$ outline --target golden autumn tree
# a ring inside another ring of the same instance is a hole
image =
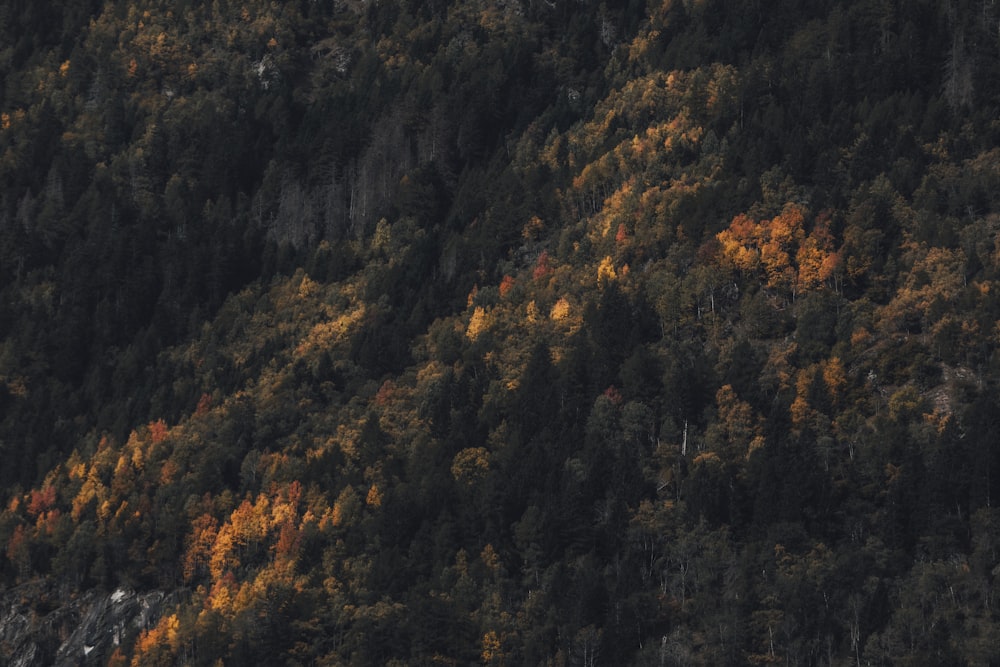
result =
[[[789,409],[793,427],[797,429],[810,428],[820,434],[829,431],[830,418],[842,402],[847,384],[846,372],[839,357],[835,356],[799,370],[795,380],[796,395]]]
[[[716,392],[716,402],[718,410],[718,422],[712,425],[706,435],[708,440],[729,460],[748,456],[764,445],[764,439],[761,433],[760,418],[754,414],[752,407],[738,396],[731,385],[725,384]]]
[[[830,215],[825,212],[818,216],[810,233],[806,233],[806,209],[798,204],[789,202],[778,215],[769,220],[756,220],[746,214],[737,215],[728,228],[715,235],[720,244],[720,254],[724,264],[740,272],[744,278],[757,277],[767,288],[791,294],[793,300],[799,292],[817,289],[828,283],[838,289],[841,262],[830,227]]]
[[[838,293],[842,282],[842,264],[840,251],[836,249],[831,227],[831,216],[828,210],[819,214],[814,222],[813,228],[800,244],[795,258],[798,266],[797,288],[800,292],[816,289],[825,284],[830,284]]]
[[[201,571],[206,569],[211,558],[213,549],[218,535],[218,521],[210,515],[203,514],[192,520],[191,532],[187,539],[187,545],[183,561],[183,574],[185,581],[192,581]]]
[[[763,225],[745,214],[739,214],[733,220],[728,228],[717,234],[717,238],[720,243],[722,256],[726,262],[738,270],[745,276],[756,274],[760,265],[760,250],[764,233]]]
[[[210,572],[213,580],[218,580],[227,572],[239,566],[240,562],[235,552],[236,541],[231,524],[225,523],[217,533],[209,559]]]
[[[760,255],[769,288],[787,290],[795,291],[796,271],[793,260],[796,251],[804,236],[804,211],[801,206],[794,204],[785,205],[784,210],[765,225],[764,242],[760,249]]]
[[[162,617],[155,627],[143,631],[137,640],[131,664],[134,667],[149,665],[170,665],[175,663],[175,655],[180,643],[179,631],[180,623],[176,613]]]

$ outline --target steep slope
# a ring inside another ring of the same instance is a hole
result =
[[[0,160],[3,181],[0,442],[5,453],[2,581],[48,591],[33,609],[17,606],[18,632],[0,632],[12,656],[77,609],[70,600],[136,590],[159,607],[127,625],[113,645],[67,643],[38,651],[97,664],[760,664],[987,664],[1000,660],[993,586],[1000,570],[996,423],[1000,173],[995,98],[1000,12],[987,3],[784,3],[766,11],[749,3],[655,1],[607,6],[555,3],[188,5],[90,3],[67,15],[63,37],[9,42]],[[42,8],[10,10],[2,34],[41,35],[53,19]]]

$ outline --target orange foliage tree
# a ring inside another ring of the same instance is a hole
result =
[[[505,297],[513,288],[516,282],[513,277],[509,275],[505,275],[502,280],[499,286],[499,293],[501,297]]]
[[[810,233],[805,230],[805,209],[798,204],[788,203],[780,214],[769,220],[755,220],[747,214],[736,215],[728,228],[716,234],[724,263],[737,270],[745,277],[757,276],[768,288],[791,293],[792,297],[802,291],[813,290],[831,282],[835,288],[839,285],[840,253],[836,250],[830,227],[829,213],[822,213],[817,219]]]
[[[187,540],[187,548],[183,563],[183,573],[185,581],[190,581],[208,566],[218,533],[218,521],[210,515],[203,514],[193,520],[192,525],[192,531]]]
[[[54,486],[50,485],[46,485],[41,490],[32,490],[29,495],[28,514],[33,517],[37,517],[50,509],[55,505],[56,499],[56,490]]]

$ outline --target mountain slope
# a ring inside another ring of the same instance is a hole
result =
[[[4,85],[0,150],[0,277],[0,448],[4,452],[1,581],[51,590],[17,620],[51,642],[74,597],[133,590],[164,603],[122,631],[119,642],[67,660],[141,664],[702,664],[769,663],[984,664],[999,660],[993,596],[1000,522],[993,505],[1000,454],[994,445],[999,249],[995,7],[919,1],[754,4],[656,1],[644,3],[294,3],[290,4],[78,3],[57,34],[47,4],[13,7],[2,17]],[[27,645],[4,634],[4,652]]]

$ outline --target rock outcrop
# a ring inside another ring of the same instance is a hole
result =
[[[38,581],[21,585],[0,594],[0,664],[12,667],[71,666],[104,664],[114,648],[133,635],[157,622],[168,597],[158,590],[141,594],[127,587],[120,587],[111,592],[96,590],[63,596],[46,582]]]

